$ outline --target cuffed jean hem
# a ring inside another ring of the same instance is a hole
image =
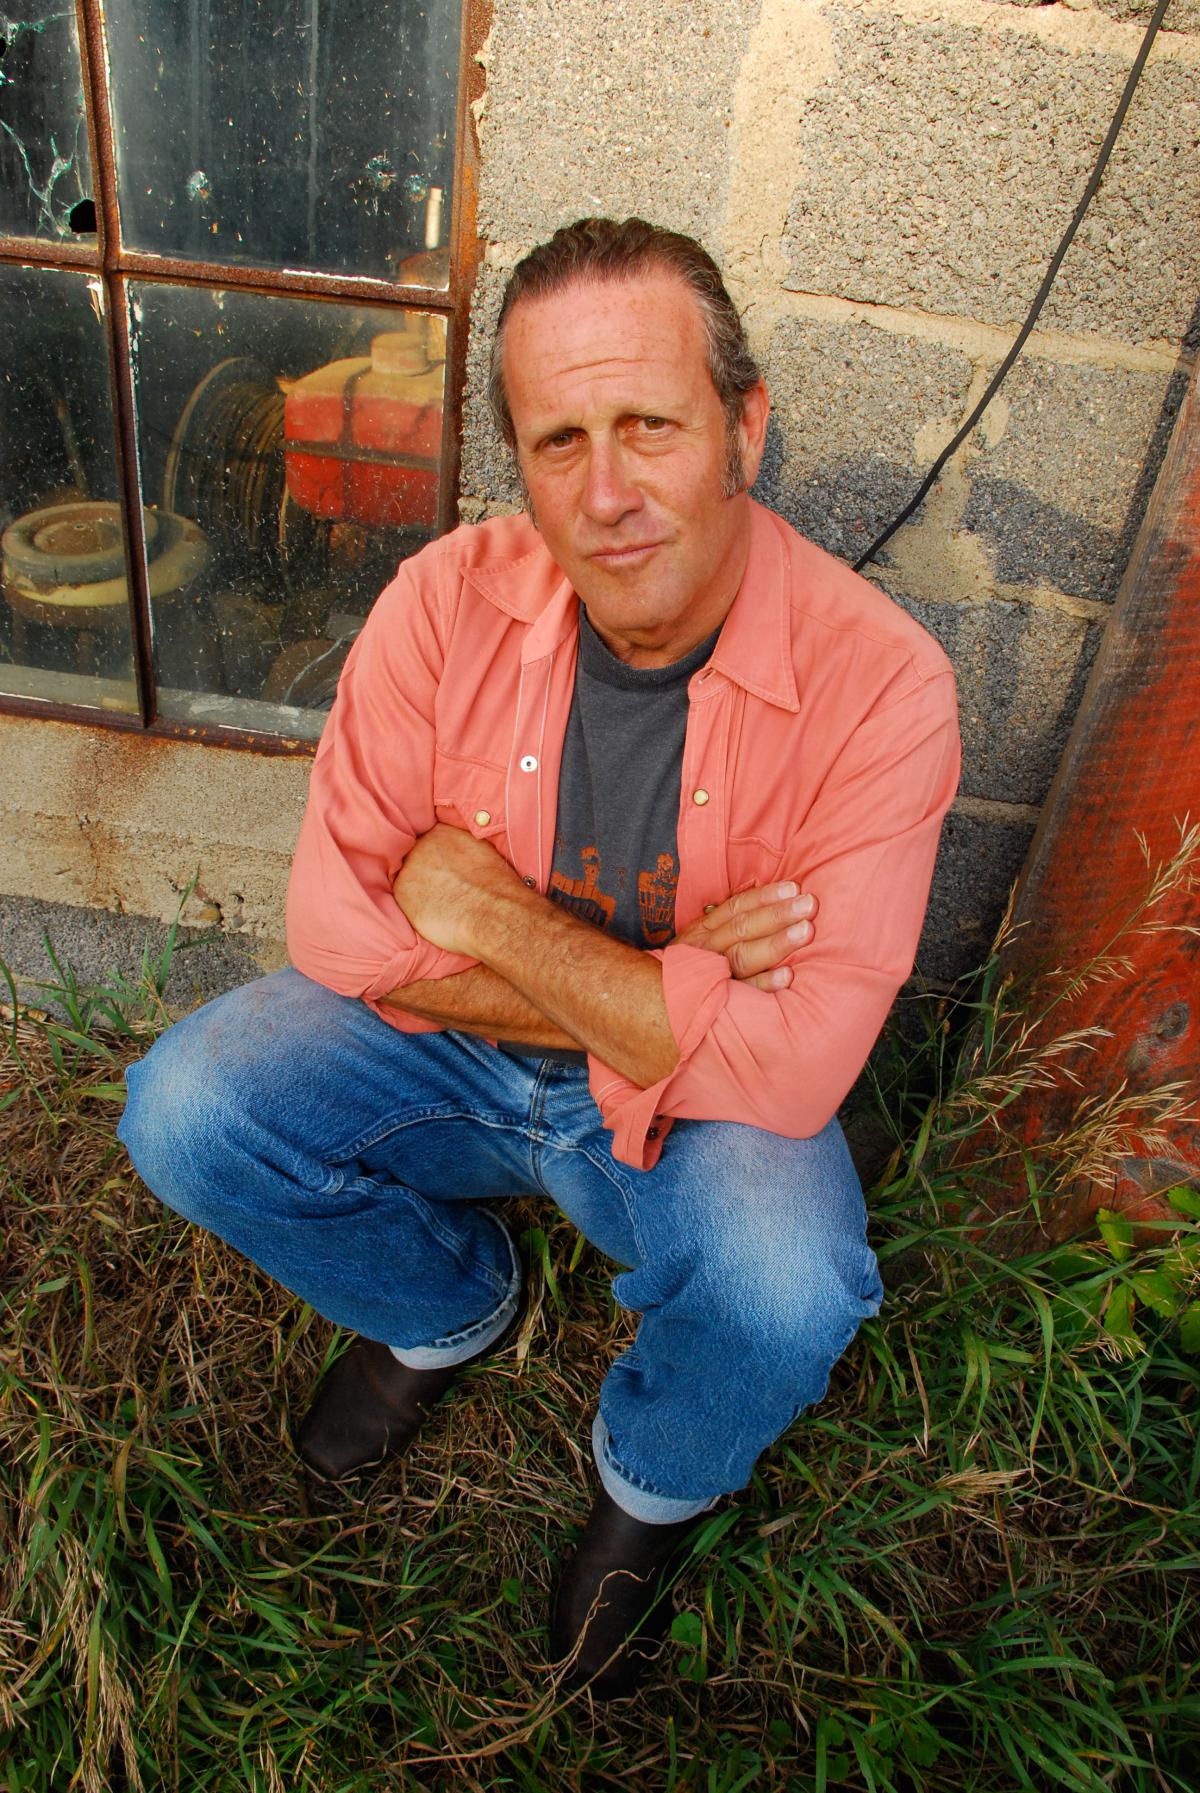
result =
[[[598,1410],[592,1426],[592,1448],[600,1480],[611,1499],[630,1516],[644,1523],[657,1524],[681,1522],[710,1510],[723,1497],[719,1495],[709,1500],[698,1501],[661,1495],[632,1485],[616,1468],[611,1458],[611,1441],[607,1426]]]
[[[441,1338],[421,1347],[389,1347],[396,1359],[406,1367],[416,1370],[443,1369],[465,1363],[483,1353],[504,1331],[517,1311],[522,1285],[522,1267],[509,1231],[493,1214],[482,1211],[502,1232],[510,1254],[512,1273],[510,1284],[498,1308],[491,1314],[462,1331]]]

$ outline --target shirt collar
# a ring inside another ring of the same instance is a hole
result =
[[[751,500],[751,537],[746,569],[709,664],[753,694],[790,711],[799,709],[792,654],[788,569],[783,540],[771,512]],[[533,545],[523,554],[496,559],[466,570],[466,580],[503,612],[532,626],[521,653],[524,664],[548,655],[577,630],[577,599],[568,581],[529,524]]]
[[[551,654],[569,636],[576,632],[578,601],[570,583],[550,555],[526,517],[521,519],[526,527],[520,534],[521,544],[533,543],[523,554],[495,559],[467,569],[464,579],[505,614],[531,626],[521,651],[523,665]]]
[[[722,628],[710,665],[753,694],[793,713],[800,707],[794,671],[791,627],[789,570],[782,534],[771,511],[751,500],[751,539],[746,568],[737,595]]]

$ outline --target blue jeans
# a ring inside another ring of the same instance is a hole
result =
[[[756,1459],[826,1387],[831,1367],[883,1296],[875,1259],[866,1242],[863,1195],[836,1121],[811,1140],[789,1140],[739,1123],[677,1121],[654,1171],[638,1172],[614,1160],[582,1067],[519,1058],[461,1033],[401,1034],[359,1001],[339,996],[290,969],[235,990],[179,1021],[128,1074],[128,1101],[119,1132],[140,1175],[165,1204],[223,1238],[332,1321],[386,1343],[415,1368],[472,1358],[501,1332],[517,1305],[521,1268],[509,1234],[486,1200],[540,1192],[549,1195],[593,1244],[624,1267],[612,1285],[618,1302],[642,1316],[635,1342],[608,1369],[592,1434],[600,1477],[614,1499],[635,1517],[658,1523],[690,1517],[747,1483]]]

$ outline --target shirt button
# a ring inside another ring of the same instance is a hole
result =
[[[475,814],[474,819],[477,826],[482,827],[486,827],[491,821],[491,813],[485,809],[480,809]]]
[[[702,788],[698,788],[693,793],[693,801],[696,805],[701,806],[705,805],[709,802],[710,798],[709,792]]]
[[[702,911],[706,914],[712,913],[715,908],[714,904],[709,903],[704,905],[704,910]]]
[[[647,1130],[646,1138],[654,1140],[658,1138],[660,1133],[659,1127],[652,1125]]]
[[[536,880],[531,876],[525,876],[523,882],[526,887],[532,889],[536,888]]]
[[[525,754],[520,759],[519,764],[520,768],[523,772],[530,773],[536,771],[538,766],[538,760],[533,754]]]

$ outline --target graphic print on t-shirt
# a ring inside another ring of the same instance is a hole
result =
[[[676,889],[678,881],[678,871],[673,853],[659,853],[655,872],[639,871],[637,881],[638,901],[642,930],[648,945],[652,947],[665,944],[673,937]]]
[[[588,846],[579,853],[583,876],[575,880],[557,868],[552,872],[548,893],[552,900],[592,925],[607,930],[616,912],[617,897],[601,889],[601,856],[597,846]],[[639,871],[636,878],[637,904],[642,940],[634,943],[649,946],[663,945],[673,937],[676,887],[678,882],[678,870],[673,853],[658,853],[656,869]],[[620,891],[627,886],[628,880],[623,867],[617,870],[616,883]],[[562,841],[556,858],[562,857]]]
[[[548,893],[552,899],[580,918],[602,929],[607,927],[615,912],[616,898],[599,890],[600,856],[597,846],[588,846],[580,852],[584,875],[579,879],[569,879],[556,869],[552,874]]]
[[[689,710],[689,682],[711,656],[717,640],[716,632],[678,661],[662,667],[634,668],[614,656],[581,609],[575,687],[564,737],[548,895],[586,921],[638,950],[663,946],[673,938],[679,866],[678,832],[683,754]]]

